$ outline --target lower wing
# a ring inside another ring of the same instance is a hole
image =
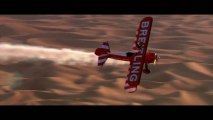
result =
[[[137,53],[133,56],[131,61],[130,63],[129,74],[127,75],[127,79],[124,87],[125,91],[129,93],[135,92],[137,90],[137,86],[140,84],[140,80],[142,73],[143,68],[144,60],[145,55],[139,52],[140,53]]]

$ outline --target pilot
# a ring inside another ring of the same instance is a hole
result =
[[[127,57],[130,57],[134,55],[136,53],[132,52],[128,52],[126,53]]]

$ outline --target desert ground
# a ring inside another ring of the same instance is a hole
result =
[[[0,105],[213,105],[213,15],[0,15],[0,22]],[[129,63],[115,60],[108,60],[102,69],[97,67],[97,58],[94,54],[95,49],[100,46],[102,42],[108,41],[112,52],[130,51],[131,49],[133,40],[135,40],[135,33],[139,25],[140,20],[146,16],[150,16],[154,19],[148,47],[148,51],[158,53],[161,58],[156,65],[150,64],[151,74],[142,74],[141,81],[136,92],[129,94],[124,91],[124,84],[128,73]]]

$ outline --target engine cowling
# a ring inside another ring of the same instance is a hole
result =
[[[154,63],[159,60],[160,57],[156,54],[158,53],[154,53],[150,52],[146,54],[145,64],[146,63]]]

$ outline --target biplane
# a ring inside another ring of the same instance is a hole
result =
[[[126,92],[131,93],[135,92],[137,89],[137,87],[140,83],[140,81],[142,73],[148,74],[151,72],[149,68],[148,69],[148,64],[153,63],[155,63],[160,57],[156,54],[158,53],[148,52],[147,53],[147,49],[153,21],[153,18],[151,17],[144,17],[140,22],[139,27],[136,32],[136,40],[133,41],[133,43],[132,50],[128,52],[111,52],[110,50],[109,43],[107,42],[103,42],[101,46],[95,50],[95,53],[98,57],[98,66],[103,66],[107,60],[109,58],[119,60],[128,61],[130,62],[130,66],[128,70],[129,72],[129,74],[127,76],[127,80],[126,80],[124,88]]]

